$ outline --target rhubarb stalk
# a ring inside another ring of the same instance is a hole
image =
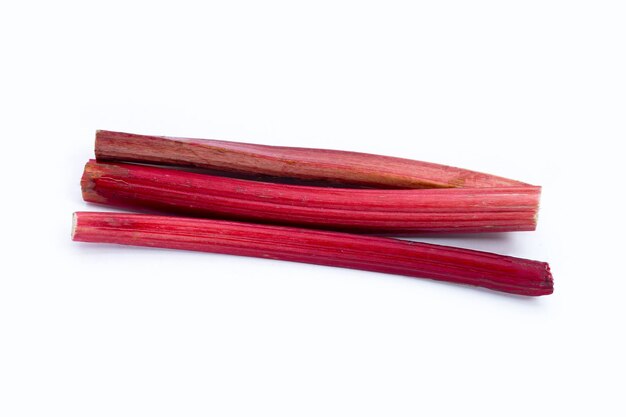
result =
[[[553,293],[553,283],[548,264],[541,262],[471,250],[378,237],[364,236],[343,233],[215,220],[119,213],[78,212],[74,214],[72,238],[77,241],[179,249],[266,258],[356,269],[445,281],[482,287],[504,292],[529,296],[547,295]]]
[[[354,189],[285,185],[238,179],[186,172],[180,170],[131,164],[88,161],[81,183],[84,201],[123,207],[142,208],[196,216],[207,216],[347,231],[403,235],[428,232],[494,232],[535,230],[540,188],[528,185],[515,187],[401,190],[379,189]]]
[[[362,153],[322,149],[271,146],[215,140],[181,138],[143,135],[99,130],[96,134],[95,154],[98,160],[137,162],[166,165],[188,166],[236,173],[333,182],[377,188],[481,188],[528,186],[522,182],[473,171],[442,165],[400,158]]]

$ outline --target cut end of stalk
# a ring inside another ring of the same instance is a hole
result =
[[[74,240],[75,240],[75,234],[76,236],[78,217],[78,213],[74,212],[72,216],[72,220],[71,239]]]
[[[81,181],[81,190],[84,201],[95,203],[105,204],[108,201],[96,191],[96,182],[103,174],[102,169],[96,164],[94,160],[91,160],[86,163]],[[119,174],[123,175],[125,171],[118,171]]]
[[[554,282],[550,267],[548,263],[545,263],[545,270],[544,281],[541,287],[545,289],[545,295],[553,294],[554,290]]]
[[[536,230],[537,224],[538,224],[540,207],[541,205],[542,187],[537,187],[538,189],[537,198],[535,206],[536,206],[534,218],[534,226],[533,230]],[[549,267],[548,269],[548,274],[549,272]]]

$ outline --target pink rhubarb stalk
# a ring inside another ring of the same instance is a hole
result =
[[[243,174],[262,175],[310,180],[326,181],[379,188],[465,188],[521,187],[529,184],[501,177],[443,165],[386,156],[344,151],[320,149],[270,146],[215,140],[181,138],[143,135],[99,130],[96,134],[95,154],[98,160],[122,161],[197,167]]]
[[[476,251],[379,237],[363,236],[334,232],[203,219],[119,213],[78,212],[74,214],[73,240],[77,241],[168,248],[266,258],[348,268],[439,280],[482,287],[504,292],[529,296],[547,295],[553,293],[553,280],[547,263]]]
[[[81,184],[85,201],[122,207],[142,208],[198,216],[208,216],[348,231],[404,235],[427,232],[494,232],[535,230],[540,188],[528,185],[515,187],[400,190],[382,189],[353,189],[287,185],[237,179],[188,172],[172,169],[120,163],[106,163],[91,161],[86,164]]]

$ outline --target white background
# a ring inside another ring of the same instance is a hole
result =
[[[626,137],[626,13],[623,1],[508,1],[356,2],[332,1],[117,2],[9,1],[0,5],[0,86],[2,215],[0,299],[0,416],[160,416],[479,415],[484,416],[625,415],[625,300],[622,142]],[[102,209],[82,203],[78,186],[83,165],[93,154],[94,131],[99,128],[139,133],[241,140],[256,143],[354,150],[427,160],[497,174],[545,186],[537,232],[426,240],[550,261],[557,288],[553,295],[532,300],[432,281],[290,263],[206,254],[73,243],[69,237],[72,211]]]

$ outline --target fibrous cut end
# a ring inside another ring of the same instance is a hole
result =
[[[72,240],[75,240],[75,238],[77,227],[77,221],[78,221],[77,217],[78,213],[74,212],[72,216],[72,223],[71,236]]]

